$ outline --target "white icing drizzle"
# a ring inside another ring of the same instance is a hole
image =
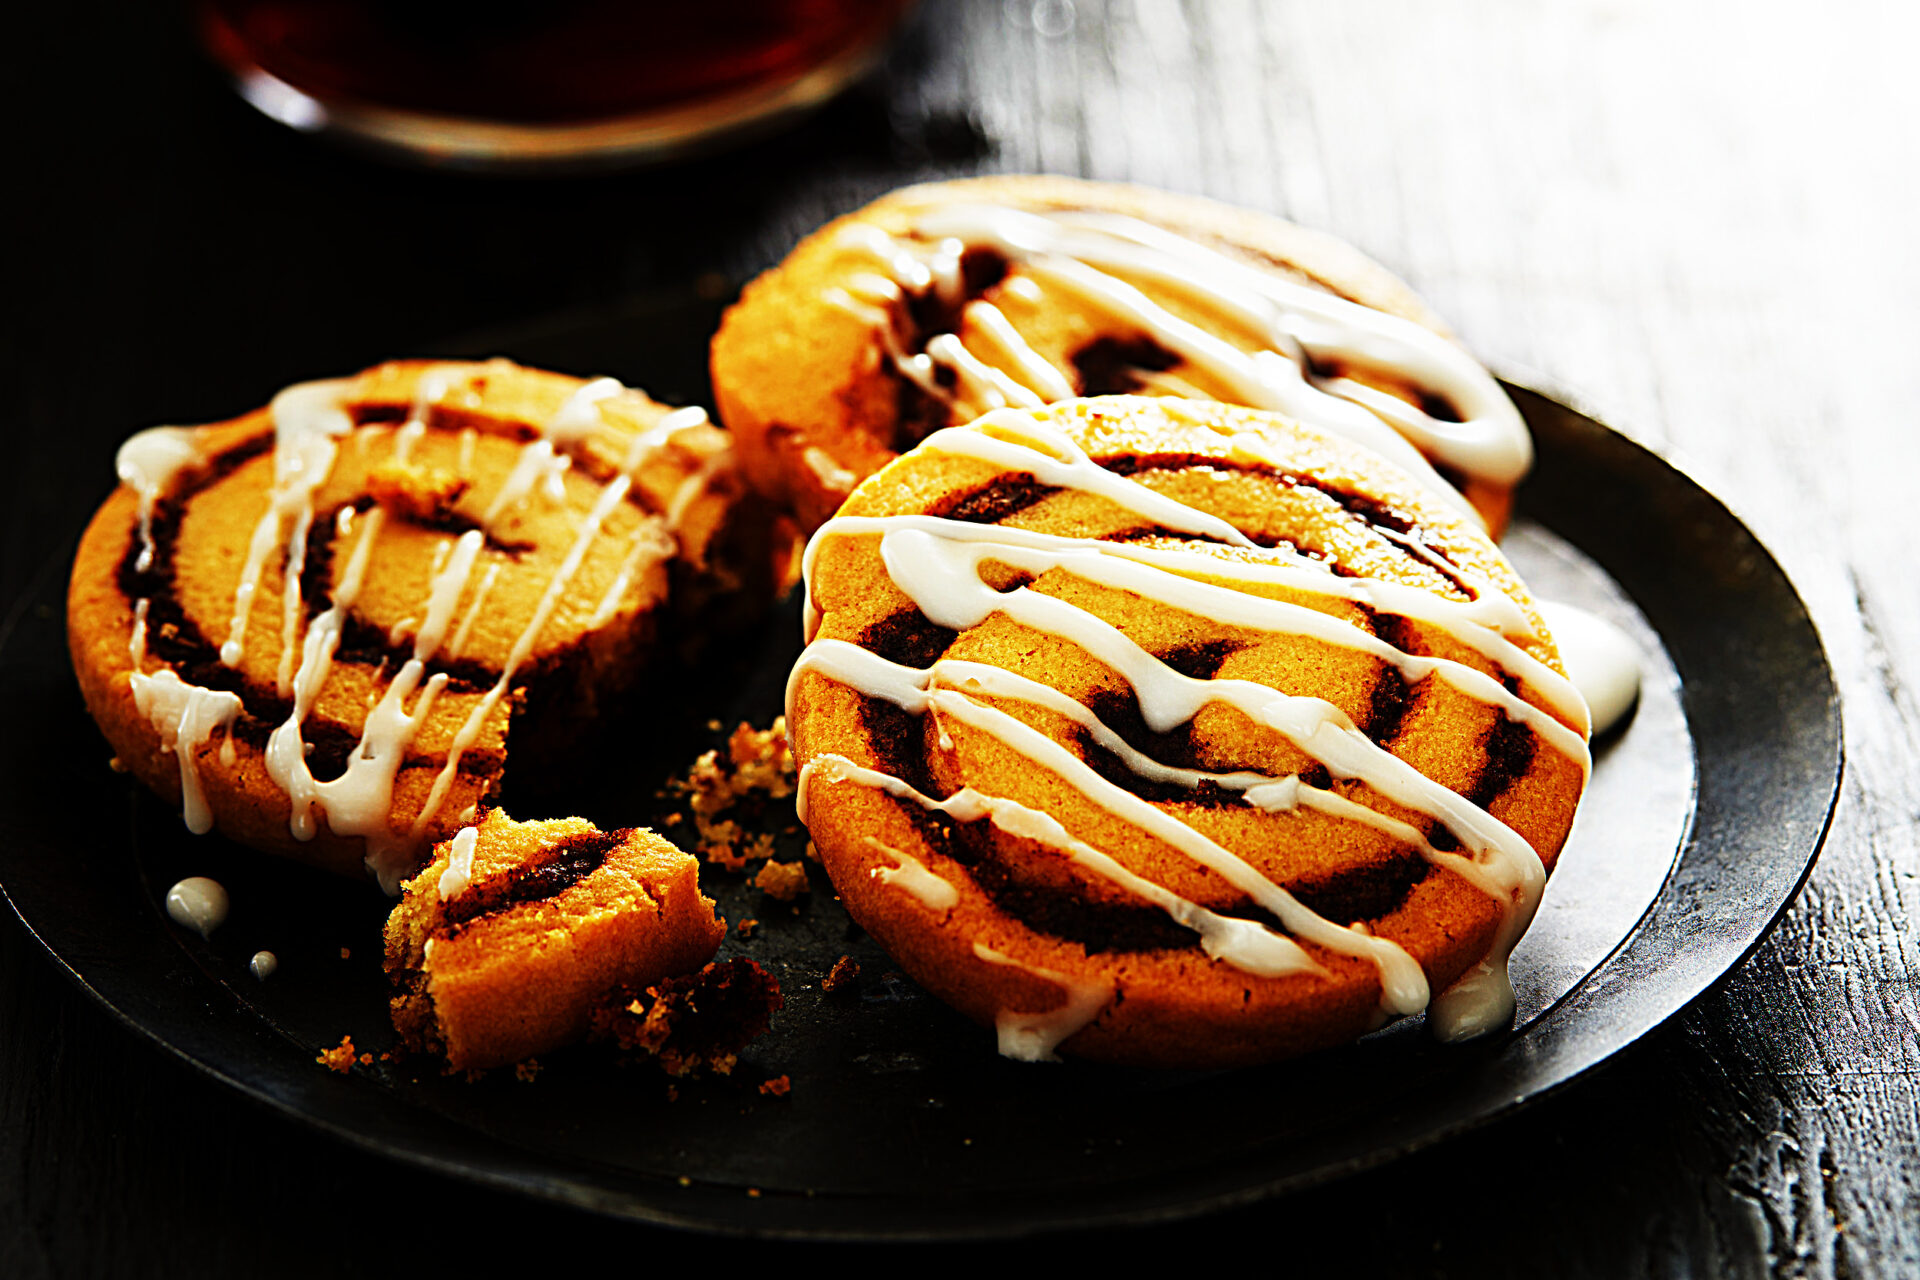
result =
[[[621,471],[635,475],[643,465],[678,433],[689,428],[706,424],[709,416],[698,406],[686,406],[667,412],[651,427],[636,434],[629,445],[621,464]]]
[[[816,446],[808,446],[801,455],[803,463],[814,473],[824,488],[832,492],[843,494],[850,493],[857,480],[853,472],[840,466],[823,450]]]
[[[229,910],[229,895],[220,883],[208,877],[195,876],[182,879],[169,888],[165,900],[165,907],[170,918],[183,927],[190,928],[206,938],[226,920]]]
[[[260,578],[268,557],[281,549],[290,521],[298,528],[302,555],[306,527],[311,521],[313,494],[330,474],[337,451],[337,439],[352,431],[353,422],[344,405],[353,381],[344,379],[299,384],[276,394],[270,409],[275,429],[274,480],[268,496],[267,509],[254,529],[238,584],[229,635],[219,651],[223,664],[236,668],[243,658],[245,633]],[[282,612],[296,615],[301,603],[297,589],[298,570],[286,565],[289,587]]]
[[[1637,644],[1616,625],[1584,609],[1560,602],[1544,601],[1539,604],[1570,676],[1591,709],[1594,734],[1604,733],[1622,720],[1638,699],[1642,665]]]
[[[313,513],[310,501],[295,514],[293,528],[288,542],[282,591],[282,641],[276,673],[276,688],[282,698],[289,696],[294,668],[294,658],[303,610],[301,582]]]
[[[367,715],[360,740],[340,777],[324,782],[315,780],[308,766],[300,729],[325,678],[345,620],[359,594],[371,546],[381,527],[382,510],[376,507],[370,514],[330,606],[310,627],[295,691],[295,706],[288,719],[270,737],[267,752],[269,774],[290,798],[290,828],[297,839],[310,839],[317,831],[314,808],[323,810],[335,835],[365,838],[368,867],[391,893],[408,867],[417,837],[394,834],[389,823],[393,786],[408,748],[449,679],[443,672],[424,679],[427,663],[435,656],[485,539],[479,530],[469,530],[458,539],[434,578],[412,657],[403,665]],[[405,705],[419,691],[411,712]]]
[[[259,950],[249,960],[249,971],[256,980],[264,981],[277,972],[279,962],[274,952],[266,950]]]
[[[449,678],[438,672],[420,685],[438,637],[424,625],[413,656],[404,664],[368,714],[359,744],[350,752],[342,775],[324,783],[314,778],[308,765],[301,727],[326,679],[343,625],[362,586],[368,557],[386,514],[377,506],[369,513],[329,609],[310,625],[293,691],[294,706],[287,720],[271,733],[265,755],[269,774],[290,799],[290,829],[297,839],[311,839],[317,833],[316,808],[324,812],[334,835],[366,839],[368,865],[389,893],[396,887],[415,842],[395,836],[389,825],[392,787],[408,747]],[[418,689],[420,694],[409,713],[405,703]],[[457,565],[451,563],[440,575],[445,580]]]
[[[1076,394],[1074,387],[1058,370],[1027,343],[999,308],[981,299],[967,303],[963,315],[1002,356],[1016,367],[1027,386],[1044,402],[1072,399]]]
[[[186,427],[160,426],[141,431],[123,443],[116,455],[116,471],[120,480],[134,490],[138,501],[139,536],[142,549],[134,567],[143,574],[151,567],[153,554],[151,520],[154,503],[168,491],[182,472],[201,465],[205,460],[194,430]]]
[[[481,519],[481,525],[488,530],[494,529],[504,516],[521,508],[537,487],[552,503],[562,502],[565,496],[562,477],[571,464],[571,458],[556,451],[552,440],[543,436],[523,445],[518,459]]]
[[[966,248],[989,248],[1023,269],[1017,281],[1065,295],[1147,336],[1237,403],[1283,412],[1374,448],[1465,509],[1464,502],[1426,459],[1495,484],[1512,484],[1531,466],[1531,444],[1523,422],[1496,382],[1466,352],[1422,326],[1237,260],[1158,226],[1126,216],[1078,211],[1037,212],[985,204],[951,203],[922,212],[909,239],[895,238],[868,224],[854,224],[841,232],[840,244],[877,260],[895,293],[932,291],[952,306],[964,301],[958,262]],[[878,313],[881,342],[894,366],[924,391],[974,413],[1027,401],[1010,394],[1056,400],[1072,395],[1071,383],[1027,344],[996,309],[967,306],[966,317],[1025,379],[1025,386],[986,366],[951,335],[935,335],[917,354],[902,350],[891,319],[877,304],[893,300],[862,275],[847,288],[829,290],[829,302]],[[1381,374],[1444,398],[1465,421],[1446,423],[1396,397],[1347,377],[1321,377],[1313,366],[1329,362]],[[1173,313],[1143,292],[1141,284],[1177,296],[1256,344],[1251,352]],[[932,375],[937,364],[958,374],[950,389]],[[1195,389],[1185,378],[1167,385]]]
[[[1296,972],[1324,972],[1299,945],[1255,922],[1220,916],[1134,873],[1106,853],[1072,836],[1056,819],[1036,809],[965,786],[943,801],[935,801],[900,780],[830,754],[812,759],[802,770],[800,785],[803,791],[818,777],[830,782],[851,781],[878,789],[967,823],[985,818],[1007,833],[1049,847],[1166,911],[1173,920],[1197,932],[1208,955],[1255,975],[1274,976]],[[1220,849],[1249,888],[1256,881],[1292,902],[1291,898]],[[927,710],[939,694],[921,700],[918,709]],[[993,716],[1003,714],[976,705],[975,709]],[[1424,1004],[1424,978],[1419,987]]]
[[[588,381],[571,394],[545,425],[545,436],[563,446],[578,444],[604,425],[604,419],[599,408],[600,402],[622,393],[625,389],[619,381],[609,376]]]
[[[478,829],[470,825],[462,828],[454,837],[451,845],[448,865],[437,881],[437,892],[443,902],[449,901],[465,893],[470,886],[473,858],[478,836]]]
[[[1472,667],[1448,659],[1408,655],[1349,621],[1311,608],[1216,586],[1091,548],[1119,545],[1086,540],[1052,539],[1067,547],[1021,547],[997,540],[1000,527],[924,518],[920,527],[891,530],[882,534],[881,555],[896,583],[906,589],[906,579],[937,582],[926,598],[914,597],[917,606],[951,609],[945,616],[926,615],[938,625],[960,629],[984,621],[981,605],[1039,629],[1057,631],[1066,606],[1024,587],[1005,593],[995,592],[980,579],[981,567],[991,560],[1036,574],[1058,569],[1088,581],[1151,598],[1177,609],[1229,625],[1308,637],[1369,655],[1393,666],[1410,685],[1432,676],[1524,723],[1561,752],[1591,769],[1585,737]],[[1581,703],[1565,698],[1568,682],[1534,659],[1549,688],[1561,696],[1569,716],[1579,716]],[[955,582],[977,583],[977,589],[967,589],[972,607],[953,605]]]
[[[574,542],[543,594],[533,614],[503,664],[499,678],[475,706],[449,746],[445,765],[437,776],[427,800],[411,829],[410,836],[416,842],[423,836],[451,788],[460,760],[478,737],[487,717],[509,690],[512,677],[529,655],[568,585],[577,572],[605,520],[626,496],[633,480],[624,472],[604,486],[595,504],[579,524]]]
[[[432,582],[426,615],[416,636],[415,657],[428,660],[439,650],[454,611],[471,575],[473,567],[485,541],[484,534],[478,529],[465,531],[455,543],[444,566],[438,570]]]
[[[144,666],[146,650],[147,624],[150,606],[150,600],[144,597],[135,601],[133,611],[134,619],[129,642],[129,656],[132,669],[137,672]]]
[[[1124,822],[1217,873],[1279,919],[1292,937],[1213,915],[1136,875],[1037,811],[966,788],[937,803],[895,778],[824,756],[803,768],[801,804],[815,779],[870,785],[965,821],[988,817],[1003,830],[1054,849],[1195,929],[1208,955],[1251,972],[1273,974],[1319,968],[1292,938],[1374,963],[1381,977],[1383,1014],[1407,1014],[1426,1007],[1437,1035],[1451,1039],[1483,1033],[1510,1018],[1514,1000],[1504,961],[1537,907],[1545,870],[1532,846],[1506,825],[1368,739],[1333,704],[1237,679],[1196,679],[1180,674],[1096,615],[1026,586],[998,592],[981,577],[989,561],[1037,575],[1055,570],[1228,625],[1309,637],[1370,655],[1392,666],[1411,686],[1432,677],[1524,724],[1552,749],[1588,768],[1585,703],[1569,682],[1513,642],[1538,637],[1523,611],[1493,585],[1470,582],[1477,598],[1466,603],[1391,582],[1337,577],[1306,557],[1261,551],[1257,560],[1069,537],[922,516],[838,517],[819,530],[807,551],[806,572],[831,537],[878,537],[877,553],[893,584],[936,626],[964,632],[994,615],[1070,642],[1128,682],[1148,730],[1163,733],[1189,721],[1208,703],[1224,703],[1290,741],[1339,779],[1357,779],[1386,800],[1439,821],[1461,846],[1441,852],[1416,827],[1299,779],[1175,769],[1138,753],[1081,703],[1047,685],[996,667],[945,659],[924,670],[905,667],[842,640],[812,639],[789,680],[788,715],[802,675],[814,673],[933,719],[942,749],[952,749],[946,720],[988,734]],[[1488,894],[1502,909],[1499,931],[1487,960],[1432,1001],[1425,975],[1404,949],[1358,925],[1343,928],[1317,915],[1231,852],[1177,818],[1103,777],[1073,753],[1019,719],[977,698],[1026,701],[1068,717],[1144,777],[1191,787],[1209,781],[1270,812],[1304,808],[1375,827]],[[1199,534],[1246,549],[1252,544],[1226,523],[1097,466],[1065,433],[1019,413],[1001,413],[929,437],[923,448],[981,459],[1048,484],[1098,494],[1168,529]],[[1568,724],[1462,662],[1406,654],[1339,616],[1200,580],[1202,575],[1340,598],[1433,625],[1516,674]],[[809,638],[820,619],[809,598]]]
[[[1078,982],[1071,976],[1049,968],[1026,964],[976,941],[973,953],[987,963],[1014,968],[1061,987],[1065,1001],[1055,1009],[1037,1012],[1002,1009],[995,1017],[999,1053],[1008,1058],[1028,1062],[1059,1061],[1055,1050],[1061,1043],[1093,1022],[1114,997],[1116,991],[1110,985]]]
[[[869,873],[871,878],[879,883],[897,888],[911,896],[930,911],[941,914],[949,910],[959,902],[959,893],[952,884],[932,871],[926,864],[911,855],[887,845],[872,837],[866,837],[866,844],[895,860],[896,867],[873,867]]]
[[[730,445],[709,456],[675,488],[663,513],[646,517],[632,537],[629,553],[588,621],[589,628],[599,628],[614,616],[619,604],[643,569],[671,558],[680,550],[677,534],[687,510],[709,486],[716,475],[734,463]],[[643,466],[680,431],[708,423],[706,412],[698,406],[689,406],[667,412],[651,427],[635,435],[622,460],[621,470],[637,481]]]
[[[611,619],[642,568],[661,563],[670,558],[677,550],[677,543],[671,534],[669,522],[661,517],[650,517],[643,520],[631,538],[628,554],[588,620],[588,629],[597,629]]]
[[[200,779],[196,755],[216,731],[229,731],[243,704],[236,694],[189,684],[168,668],[149,675],[134,670],[129,677],[137,710],[148,719],[160,736],[162,751],[172,751],[178,758],[185,824],[194,834],[205,834],[213,824]]]
[[[453,637],[446,647],[448,659],[456,659],[461,655],[482,608],[492,589],[501,571],[501,565],[490,564],[472,598]]]

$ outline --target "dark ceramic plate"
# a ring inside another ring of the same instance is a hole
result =
[[[1648,672],[1637,715],[1597,748],[1593,788],[1539,918],[1513,961],[1521,1008],[1511,1031],[1468,1046],[1437,1046],[1414,1020],[1302,1063],[1229,1073],[1148,1073],[1074,1064],[1032,1067],[998,1059],[991,1037],[925,996],[849,923],[822,878],[794,910],[712,866],[704,879],[729,919],[760,918],[752,939],[729,938],[725,953],[753,955],[782,979],[789,1007],[732,1078],[681,1084],[583,1052],[555,1054],[531,1087],[499,1075],[472,1084],[390,1065],[377,931],[388,904],[374,893],[185,834],[177,817],[103,766],[107,752],[76,697],[61,626],[65,557],[52,564],[0,637],[0,800],[10,818],[0,877],[18,915],[80,986],[135,1030],[253,1098],[364,1148],[451,1175],[624,1217],[727,1232],[839,1237],[989,1236],[1186,1216],[1328,1181],[1493,1120],[1569,1082],[1672,1016],[1740,961],[1778,917],[1812,866],[1837,792],[1842,746],[1837,694],[1812,622],[1780,567],[1726,507],[1660,458],[1551,398],[1516,389],[1541,455],[1506,547],[1539,592],[1608,615],[1641,641]],[[520,817],[572,810],[621,826],[664,812],[655,788],[715,739],[707,720],[768,722],[799,638],[792,609],[753,640],[704,658],[703,678],[660,693],[640,726],[590,751],[556,794],[508,794]],[[575,372],[616,374],[671,400],[701,400],[714,303],[689,299],[455,343],[446,354],[506,355]],[[234,911],[209,944],[169,923],[160,905],[169,884],[187,874],[214,875],[230,888]],[[347,1032],[376,1061],[342,1076],[314,1063]],[[818,979],[844,953],[862,966],[856,987],[825,995]],[[277,952],[281,971],[262,984],[245,967],[258,948]],[[762,1095],[759,1081],[789,1076],[790,1096]]]

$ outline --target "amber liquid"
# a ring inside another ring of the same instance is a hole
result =
[[[563,124],[623,118],[793,81],[819,66],[877,44],[898,19],[910,0],[200,0],[203,29],[213,51],[230,66],[255,66],[324,103],[354,103],[436,115],[531,125]]]

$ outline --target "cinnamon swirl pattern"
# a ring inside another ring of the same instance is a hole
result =
[[[1513,485],[1531,465],[1531,444],[1523,422],[1501,389],[1403,285],[1347,246],[1268,217],[1168,193],[1060,178],[1003,177],[907,187],[803,239],[783,263],[750,285],[724,321],[712,348],[715,393],[723,419],[742,439],[744,462],[757,488],[791,502],[810,527],[825,519],[859,480],[930,432],[1001,407],[1035,407],[1079,395],[1137,393],[1209,399],[1274,410],[1377,451],[1498,533],[1507,519]]]
[[[1524,587],[1473,522],[1363,449],[1270,413],[1186,400],[1113,397],[991,412],[967,427],[939,430],[863,484],[811,541],[807,570],[809,641],[787,689],[803,817],[848,908],[922,984],[997,1032],[1002,1053],[1032,1060],[1057,1053],[1160,1066],[1232,1065],[1272,1060],[1344,1040],[1423,1008],[1441,1036],[1464,1038],[1502,1025],[1513,1009],[1505,965],[1569,829],[1589,768],[1586,712]]]
[[[494,363],[389,363],[354,377],[289,387],[265,409],[210,427],[153,429],[131,438],[119,453],[121,485],[94,517],[76,559],[69,596],[69,638],[84,697],[124,765],[160,794],[178,799],[189,827],[356,874],[365,866],[391,891],[434,841],[450,836],[498,787],[507,744],[554,737],[630,683],[653,642],[670,590],[700,598],[764,579],[764,546],[742,514],[730,439],[697,409],[671,410],[608,378],[589,381]]]

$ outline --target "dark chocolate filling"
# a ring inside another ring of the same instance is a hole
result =
[[[892,447],[896,452],[905,452],[934,432],[953,424],[947,403],[925,391],[914,381],[896,373],[895,420]]]
[[[1308,909],[1336,924],[1349,925],[1356,921],[1377,919],[1397,909],[1412,890],[1432,873],[1432,865],[1409,849],[1387,861],[1358,867],[1344,868],[1319,881],[1296,883],[1288,891]]]
[[[1415,690],[1391,663],[1381,662],[1376,671],[1366,711],[1359,727],[1372,741],[1384,746],[1397,736],[1417,697]],[[1363,623],[1380,639],[1400,652],[1411,654],[1419,653],[1414,625],[1407,619],[1397,615],[1381,613],[1363,606]]]
[[[451,931],[475,921],[525,904],[552,899],[601,868],[610,852],[626,842],[633,834],[632,828],[612,831],[591,831],[568,836],[549,849],[550,859],[533,866],[515,868],[508,873],[503,884],[497,881],[485,887],[477,886],[442,906],[443,927]]]
[[[1181,357],[1160,345],[1144,334],[1129,337],[1101,336],[1071,355],[1080,395],[1132,394],[1146,385],[1138,375],[1141,371],[1164,372],[1182,364]]]
[[[1182,675],[1197,680],[1212,680],[1229,657],[1247,646],[1244,642],[1227,638],[1179,645],[1157,654],[1158,659]]]
[[[970,523],[997,524],[1059,491],[1057,487],[1039,483],[1031,473],[1019,472],[1001,476],[978,488],[949,496],[930,509],[928,515]]]
[[[1452,401],[1440,393],[1422,390],[1419,394],[1421,411],[1436,421],[1450,423],[1460,423],[1464,421]]]
[[[1085,701],[1085,705],[1110,729],[1135,750],[1159,762],[1179,768],[1203,769],[1202,746],[1195,738],[1192,721],[1185,722],[1164,733],[1156,733],[1148,728],[1141,713],[1137,696],[1131,686],[1120,689],[1102,689],[1094,691]]]
[[[916,609],[908,607],[869,625],[858,638],[858,645],[892,662],[918,669],[928,668],[942,656],[958,637],[957,631],[935,625]]]
[[[1203,781],[1194,787],[1149,778],[1134,771],[1120,755],[1104,747],[1085,729],[1075,729],[1073,745],[1082,759],[1105,780],[1130,792],[1139,798],[1155,803],[1218,807],[1241,803],[1240,793],[1226,790],[1209,781]]]
[[[1486,809],[1531,768],[1537,753],[1538,743],[1533,731],[1523,722],[1501,714],[1483,737],[1481,746],[1485,759],[1472,781],[1461,794],[1476,806]],[[1435,823],[1428,840],[1437,850],[1450,851],[1460,847],[1453,833],[1442,824]]]

